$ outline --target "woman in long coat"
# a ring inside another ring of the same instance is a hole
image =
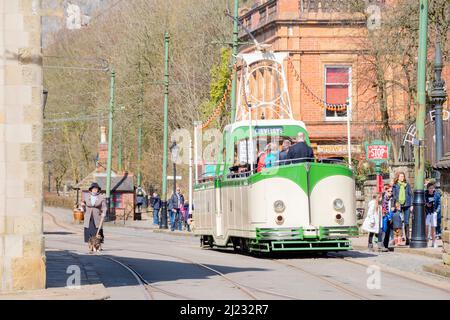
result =
[[[380,232],[381,200],[381,195],[377,195],[368,203],[368,209],[367,216],[362,225],[362,229],[369,232],[368,242],[368,246],[369,250],[373,250],[373,239],[374,235],[376,235]]]
[[[85,209],[84,222],[84,242],[88,244],[90,237],[95,237],[100,226],[101,220],[105,218],[107,209],[105,197],[100,193],[101,189],[99,185],[95,182],[91,184],[89,190],[90,192],[84,196],[83,202],[82,202]],[[102,244],[104,240],[103,231],[101,227],[99,234],[102,239]]]
[[[398,172],[394,180],[394,184],[392,188],[393,192],[393,196],[395,200],[399,202],[401,206],[401,216],[403,221],[404,233],[403,233],[406,239],[406,245],[409,245],[410,240],[409,237],[409,230],[410,212],[413,207],[413,193],[411,187],[407,181],[406,177],[404,172]]]

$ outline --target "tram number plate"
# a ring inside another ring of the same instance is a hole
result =
[[[369,145],[368,148],[368,159],[371,160],[387,160],[388,158],[388,146],[386,145]]]

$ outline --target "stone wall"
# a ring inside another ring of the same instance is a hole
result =
[[[443,259],[445,264],[450,265],[450,211],[449,213],[450,207],[450,172],[447,170],[441,172],[441,177],[442,201],[441,205],[442,205],[441,209],[442,217],[442,236],[444,253],[443,254]]]
[[[0,4],[0,172],[0,291],[9,291],[45,288],[45,256],[43,232],[42,197],[43,166],[42,161],[42,90],[41,20],[38,0],[2,0]]]

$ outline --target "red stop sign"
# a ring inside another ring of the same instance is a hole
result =
[[[368,148],[368,159],[371,160],[387,160],[388,158],[388,146],[386,145],[369,145]]]

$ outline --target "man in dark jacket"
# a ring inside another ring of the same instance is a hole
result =
[[[184,205],[184,196],[182,195],[179,187],[176,188],[176,193],[171,196],[168,206],[171,224],[171,230],[174,231],[176,226],[179,231],[183,230],[182,229],[181,218],[180,206]]]
[[[299,132],[297,138],[297,143],[290,147],[287,156],[287,160],[293,160],[289,162],[292,163],[297,163],[301,162],[312,161],[314,158],[314,156],[312,148],[306,144],[305,139],[304,133],[303,132]]]
[[[285,165],[288,158],[288,152],[291,145],[291,144],[290,140],[287,140],[287,139],[283,141],[282,150],[279,154],[279,164],[281,165]]]
[[[153,209],[153,223],[154,225],[158,225],[159,223],[159,211],[161,207],[161,201],[160,196],[156,193],[158,192],[154,192],[151,201],[151,205]]]

